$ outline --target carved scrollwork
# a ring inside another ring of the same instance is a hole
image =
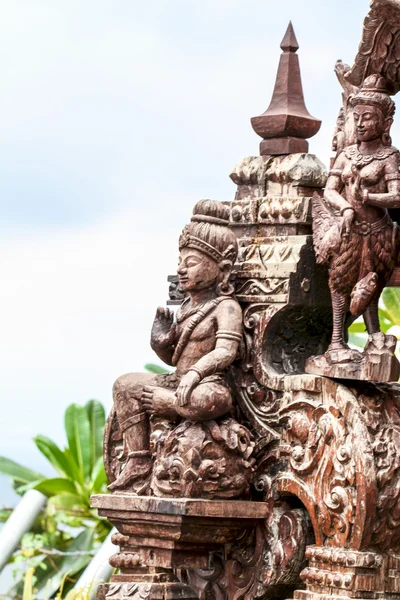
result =
[[[243,317],[243,321],[245,329],[253,333],[256,326],[259,321],[262,312],[265,319],[270,319],[278,312],[279,308],[273,305],[269,305],[265,303],[259,303],[253,303],[248,307],[244,310]]]
[[[238,370],[234,370],[234,377],[237,383],[236,394],[236,399],[241,410],[248,421],[258,434],[266,443],[279,438],[279,434],[276,427],[279,423],[278,415],[282,396],[282,392],[272,390],[258,384],[251,372],[245,374]]]
[[[248,296],[259,296],[277,294],[287,294],[289,290],[289,279],[285,278],[271,277],[272,278],[254,279],[248,279],[245,283],[241,283],[237,286],[236,293],[238,297],[245,295]]]
[[[381,550],[400,547],[400,390],[399,386],[372,386],[364,385],[358,399],[370,436],[376,471],[376,479],[378,491],[377,504],[377,510],[374,520],[371,542]]]
[[[319,529],[330,545],[347,546],[353,523],[356,469],[352,451],[351,435],[342,413],[335,407],[316,406],[311,402],[304,401],[291,404],[281,412],[283,426],[281,456],[287,456],[289,468],[294,476],[303,481],[318,482],[317,485],[311,485],[310,491],[315,497],[316,517]]]
[[[104,435],[103,456],[107,477],[110,483],[116,480],[120,469],[120,464],[118,457],[122,449],[123,444],[117,416],[115,410],[112,410],[106,422]]]
[[[220,556],[214,554],[212,558],[212,568],[207,571],[194,571],[186,573],[185,580],[198,592],[200,600],[224,600],[231,597],[236,600],[271,599],[287,598],[295,588],[302,587],[300,573],[305,564],[305,546],[313,541],[311,524],[305,509],[292,509],[285,503],[272,511],[268,520],[251,532],[243,536],[228,553],[227,560],[222,561]]]

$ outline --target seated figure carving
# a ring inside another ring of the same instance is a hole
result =
[[[151,333],[151,346],[163,362],[177,369],[172,373],[156,375],[150,374],[127,374],[118,378],[113,388],[114,406],[124,447],[119,457],[121,470],[110,486],[110,490],[143,492],[148,491],[153,462],[150,447],[150,435],[157,427],[157,420],[178,421],[185,419],[194,424],[206,424],[212,433],[218,425],[215,420],[230,413],[232,406],[232,394],[226,379],[226,371],[237,356],[242,336],[242,310],[233,295],[234,289],[229,279],[237,254],[236,235],[228,228],[229,210],[223,203],[203,200],[195,206],[190,224],[184,228],[179,241],[180,250],[178,272],[179,284],[186,296],[176,315],[168,308],[158,308]],[[236,451],[247,459],[253,447],[246,429],[228,417],[228,429],[240,427]],[[227,440],[228,447],[235,452],[235,446]],[[245,448],[239,447],[245,438]]]

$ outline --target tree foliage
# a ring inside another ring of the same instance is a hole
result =
[[[32,530],[23,537],[20,547],[10,561],[14,563],[16,583],[9,594],[16,598],[23,596],[25,571],[32,567],[31,588],[40,591],[45,589],[49,598],[55,595],[63,583],[67,592],[90,561],[97,548],[104,540],[111,528],[107,520],[98,516],[97,511],[90,508],[90,495],[107,492],[106,484],[107,480],[102,457],[102,445],[105,421],[104,407],[97,400],[91,400],[83,406],[76,404],[69,405],[65,412],[64,423],[68,445],[62,450],[51,438],[41,435],[34,437],[35,444],[54,469],[54,477],[47,477],[5,457],[0,457],[0,472],[12,479],[14,489],[21,495],[29,489],[36,489],[48,497],[48,505],[36,521]]]

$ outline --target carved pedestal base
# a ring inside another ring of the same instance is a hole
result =
[[[336,548],[309,546],[306,551],[306,556],[309,560],[309,566],[302,571],[300,576],[307,586],[306,590],[297,590],[294,595],[295,600],[322,600],[325,596],[327,600],[348,599],[370,599],[377,598],[397,600],[400,598],[400,556],[378,554],[374,552],[361,552]]]
[[[186,584],[179,582],[173,575],[165,573],[155,573],[149,575],[147,582],[140,581],[139,583],[135,583],[133,577],[143,578],[143,574],[131,574],[128,581],[125,579],[117,579],[116,575],[111,583],[99,586],[96,596],[97,600],[176,600],[198,600],[198,595]]]
[[[198,597],[189,586],[178,581],[173,573],[177,569],[208,569],[210,552],[223,552],[225,544],[233,543],[248,530],[267,517],[267,503],[261,502],[196,500],[192,499],[166,499],[151,497],[140,497],[129,494],[115,494],[92,496],[92,506],[98,508],[99,514],[108,518],[118,531],[113,537],[113,543],[120,547],[120,551],[110,558],[110,565],[120,569],[120,574],[113,576],[106,590],[104,585],[98,594],[98,600],[122,600],[126,598],[172,599],[179,598],[190,600]]]
[[[320,375],[332,378],[345,379],[352,379],[376,382],[397,382],[400,376],[400,364],[395,355],[396,339],[394,336],[381,333],[370,335],[366,346],[363,355],[353,350],[331,350],[320,356],[313,356],[307,360],[305,369],[307,373],[312,374]]]

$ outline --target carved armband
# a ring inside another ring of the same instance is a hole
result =
[[[218,330],[216,334],[216,339],[223,339],[240,342],[242,339],[242,335],[239,333],[231,331],[225,330]]]
[[[201,381],[204,377],[204,376],[201,370],[196,367],[197,366],[193,366],[188,370],[191,371],[192,371],[198,374]]]
[[[330,169],[328,176],[336,176],[341,177],[343,172],[342,170],[338,169]]]
[[[214,374],[218,369],[218,365],[214,360],[211,364],[209,356],[204,356],[206,357],[201,358],[196,365],[192,366],[189,370],[194,372],[198,374],[200,378],[200,381],[206,377]],[[235,331],[223,330],[219,330],[216,334],[216,339],[223,339],[240,343],[242,339],[242,334]]]
[[[343,216],[344,212],[347,210],[352,210],[354,213],[354,210],[352,206],[348,205],[347,205],[343,207],[342,207],[340,211],[340,215]]]
[[[196,372],[199,376],[201,381],[206,377],[214,374],[218,369],[218,368],[214,361],[214,363],[209,365],[205,365],[203,369],[195,365],[190,368],[189,371]],[[199,362],[200,362],[204,361],[201,358]]]
[[[400,173],[390,173],[385,175],[384,180],[387,182],[391,181],[400,180]]]

